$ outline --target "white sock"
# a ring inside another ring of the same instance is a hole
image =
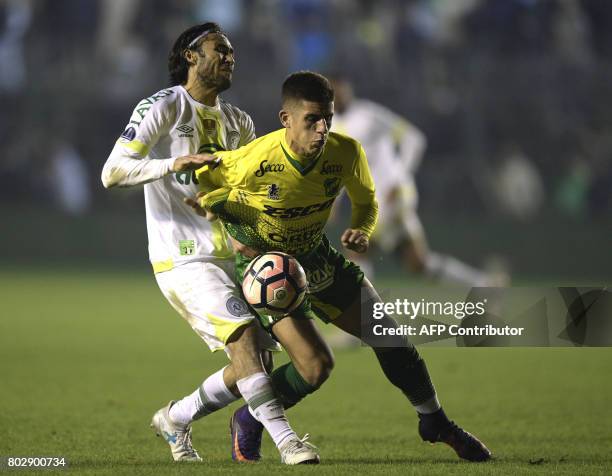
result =
[[[277,447],[280,447],[283,442],[289,437],[298,437],[291,428],[285,415],[284,410],[280,402],[276,397],[271,382],[270,378],[265,372],[259,372],[237,381],[237,385],[253,416],[264,425]]]
[[[487,281],[487,274],[474,268],[469,266],[450,256],[429,252],[426,262],[426,274],[430,277],[448,283],[466,285],[471,287],[478,286],[485,286]]]
[[[173,422],[183,425],[187,425],[198,419],[203,417],[232,403],[238,399],[227,387],[224,382],[223,377],[224,368],[206,379],[200,387],[191,394],[178,401],[170,408],[169,415]]]
[[[429,414],[434,413],[439,410],[441,407],[436,394],[432,398],[423,403],[419,405],[414,406],[416,411],[421,414]]]

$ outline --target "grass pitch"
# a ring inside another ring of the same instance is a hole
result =
[[[206,418],[194,425],[194,443],[206,461],[202,464],[173,464],[166,444],[147,427],[152,413],[168,401],[191,392],[208,374],[225,364],[224,354],[213,355],[165,301],[147,272],[134,272],[15,270],[0,272],[2,307],[0,322],[0,456],[64,456],[71,462],[66,472],[79,475],[256,474],[609,474],[612,470],[612,384],[609,377],[612,366],[612,349],[573,348],[559,349],[494,349],[422,348],[446,412],[463,426],[483,439],[497,457],[492,463],[472,464],[459,461],[448,447],[422,443],[416,433],[416,416],[403,396],[386,382],[369,349],[338,350],[336,370],[322,389],[288,412],[293,426],[301,434],[308,432],[322,453],[322,464],[317,467],[282,467],[269,437],[264,443],[264,462],[256,465],[238,465],[231,462],[227,424],[235,405]],[[38,471],[47,475],[58,471]]]

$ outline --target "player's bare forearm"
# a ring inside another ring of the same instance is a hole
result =
[[[206,165],[213,169],[220,165],[221,159],[209,154],[193,154],[195,155],[190,155],[178,157],[175,161],[172,168],[173,172],[179,172],[196,170]]]
[[[369,239],[366,233],[359,229],[352,229],[350,228],[345,230],[341,237],[341,242],[344,247],[350,250],[354,251],[358,253],[364,253],[368,251],[369,245]]]

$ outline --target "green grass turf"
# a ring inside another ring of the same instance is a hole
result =
[[[64,455],[70,462],[69,474],[149,475],[154,474],[288,474],[609,474],[612,470],[611,349],[492,349],[422,348],[447,413],[470,431],[480,436],[496,454],[495,462],[475,465],[458,461],[449,448],[421,443],[416,433],[416,417],[401,393],[387,384],[368,348],[338,351],[335,372],[321,390],[288,413],[298,433],[310,432],[312,442],[320,447],[323,463],[317,467],[282,468],[268,438],[263,445],[265,461],[257,465],[238,466],[229,460],[227,421],[236,404],[195,424],[194,443],[206,460],[202,465],[175,465],[162,439],[155,438],[148,426],[152,413],[164,403],[192,391],[204,377],[225,363],[224,354],[211,355],[184,321],[174,313],[158,291],[152,277],[144,272],[58,271],[13,271],[0,272],[2,304],[0,331],[0,456]]]

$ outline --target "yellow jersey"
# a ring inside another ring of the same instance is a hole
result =
[[[363,148],[356,140],[338,133],[330,133],[322,151],[314,158],[300,157],[291,150],[285,139],[285,129],[280,129],[257,139],[237,150],[216,152],[215,156],[221,158],[220,165],[212,170],[205,166],[195,172],[202,190],[209,192],[201,200],[201,205],[219,215],[230,234],[239,241],[260,251],[278,250],[297,256],[307,254],[319,244],[334,201],[344,186],[352,203],[351,228],[360,229],[369,236],[374,230],[378,212],[374,184]]]

